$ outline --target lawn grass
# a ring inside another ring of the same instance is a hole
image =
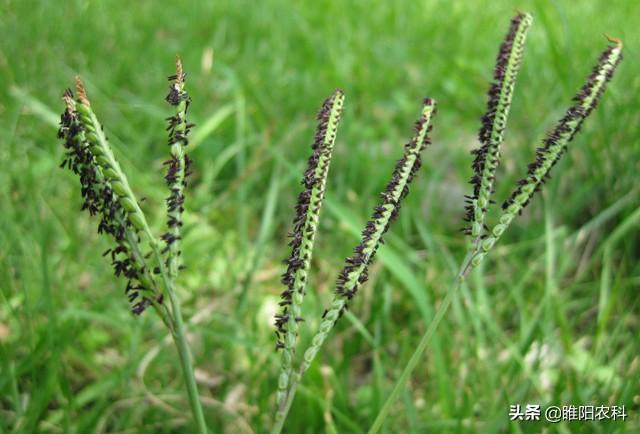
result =
[[[293,207],[313,132],[313,118],[321,100],[339,86],[346,92],[345,111],[334,154],[305,307],[303,342],[317,326],[344,258],[353,246],[406,141],[423,95],[439,101],[432,147],[365,286],[304,379],[287,424],[290,433],[366,432],[442,299],[466,250],[462,234],[463,194],[470,192],[471,156],[496,53],[515,6],[503,0],[480,6],[470,2],[287,2],[283,0],[194,2],[45,2],[0,0],[0,201],[0,432],[190,432],[188,409],[176,356],[159,320],[152,315],[130,316],[123,289],[100,254],[109,246],[95,232],[97,222],[80,213],[77,179],[58,168],[64,148],[55,137],[62,92],[80,72],[123,166],[158,233],[164,224],[162,162],[168,154],[163,119],[172,112],[163,100],[176,53],[184,60],[192,104],[194,177],[187,195],[183,245],[185,269],[180,284],[207,420],[212,432],[265,432],[272,424],[278,365],[273,324]],[[521,2],[518,6],[535,16],[516,89],[495,196],[501,203],[525,169],[544,133],[559,119],[606,43],[602,32],[624,39],[626,57],[602,101],[540,195],[459,294],[387,424],[387,433],[458,432],[540,432],[543,423],[508,423],[509,404],[626,404],[627,422],[549,425],[549,432],[640,432],[639,240],[640,103],[638,7],[632,1]]]

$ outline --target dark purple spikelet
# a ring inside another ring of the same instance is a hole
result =
[[[332,95],[325,99],[316,117],[317,123],[312,149],[301,183],[303,188],[299,195],[295,208],[295,215],[293,221],[293,231],[289,234],[291,251],[289,257],[285,260],[286,270],[283,274],[281,280],[286,288],[281,294],[282,313],[276,316],[275,322],[276,330],[279,336],[284,336],[287,332],[286,328],[289,318],[288,312],[296,292],[300,297],[303,295],[307,277],[307,273],[312,253],[312,248],[320,210],[324,196],[325,186],[338,124],[342,109],[344,95],[341,90],[336,90]],[[294,319],[301,318],[296,306]]]
[[[526,15],[522,13],[518,13],[511,21],[511,25],[507,34],[499,49],[493,76],[493,81],[489,89],[488,94],[487,110],[482,119],[482,125],[479,131],[478,137],[481,143],[486,146],[489,142],[491,133],[495,120],[501,91],[507,78],[507,70],[508,64],[516,37],[523,20],[525,19]],[[483,164],[481,148],[474,153],[479,157],[474,164],[474,168],[477,164],[481,168]],[[482,170],[477,170],[477,173],[481,174]]]
[[[536,185],[531,193],[539,191],[541,187],[549,178],[549,172],[557,163],[566,151],[568,145],[580,130],[584,121],[595,108],[608,83],[611,79],[618,65],[623,57],[621,52],[622,44],[618,39],[609,39],[616,44],[608,46],[600,55],[597,63],[593,68],[585,83],[572,99],[573,104],[566,112],[555,127],[549,132],[543,141],[542,146],[536,149],[536,155],[534,161],[528,165],[527,175],[517,182],[517,187],[502,205],[502,209],[506,210],[512,204],[517,201],[517,197],[523,197],[523,193],[528,186]],[[522,212],[534,194],[528,194],[525,200],[518,204],[518,213]]]
[[[366,224],[362,234],[361,242],[354,248],[354,254],[346,259],[344,267],[339,274],[336,283],[336,294],[349,300],[356,294],[360,286],[368,280],[368,268],[375,256],[380,244],[384,243],[383,237],[399,213],[402,200],[408,195],[409,186],[422,165],[421,156],[422,151],[431,143],[429,136],[432,126],[430,122],[431,118],[435,113],[435,102],[428,97],[424,101],[425,110],[415,126],[415,135],[411,141],[404,146],[404,154],[396,164],[390,180],[384,190],[380,195],[381,201],[374,209],[371,218]]]
[[[166,167],[165,181],[169,189],[169,195],[166,199],[168,232],[161,236],[166,245],[162,252],[167,254],[166,264],[171,276],[175,279],[181,267],[180,260],[181,253],[179,243],[182,224],[182,214],[184,210],[184,191],[187,185],[187,179],[191,172],[191,160],[185,151],[189,143],[188,136],[194,125],[187,122],[187,112],[192,100],[184,89],[185,74],[183,70],[181,59],[176,58],[176,74],[169,77],[170,85],[166,101],[177,109],[175,114],[167,118],[168,144],[170,148],[170,158],[163,163]]]
[[[484,218],[494,190],[494,184],[496,171],[499,164],[500,152],[500,146],[503,138],[512,96],[519,67],[521,63],[525,37],[532,20],[530,15],[519,12],[511,21],[509,30],[499,49],[493,75],[493,79],[488,92],[487,109],[481,120],[481,127],[478,134],[480,146],[470,152],[474,155],[472,167],[474,173],[469,182],[472,186],[472,194],[465,196],[465,221],[470,223],[469,227],[462,230],[467,234],[477,236],[481,234],[484,223]]]
[[[312,146],[312,153],[308,159],[307,166],[302,179],[303,190],[299,193],[297,202],[295,206],[295,214],[293,222],[293,232],[289,234],[290,239],[291,254],[284,262],[288,267],[282,276],[281,281],[289,288],[282,295],[282,301],[287,304],[291,304],[291,297],[293,290],[294,275],[303,265],[303,261],[300,257],[300,248],[302,243],[305,220],[311,206],[311,192],[313,187],[322,180],[316,177],[316,170],[321,156],[324,151],[324,138],[326,134],[330,111],[331,103],[333,96],[330,96],[324,101],[320,110],[316,117],[318,122]]]
[[[137,231],[127,219],[116,194],[112,190],[109,181],[105,179],[85,138],[82,124],[79,120],[76,112],[72,91],[68,88],[64,93],[63,98],[66,104],[66,109],[62,114],[57,138],[63,139],[66,152],[61,167],[69,169],[80,178],[81,193],[83,201],[80,209],[85,210],[92,216],[101,216],[98,225],[98,233],[110,235],[116,243],[115,247],[108,249],[102,256],[110,256],[115,276],[122,276],[127,279],[125,290],[127,297],[132,304],[132,312],[137,315],[141,314],[150,303],[151,288],[145,286],[141,281],[149,281],[143,276],[144,268],[139,263],[130,245],[130,236],[137,237]]]
[[[425,98],[420,118],[416,123],[416,132],[411,141],[404,146],[404,152],[402,157],[396,164],[389,182],[380,195],[382,201],[374,208],[371,218],[363,229],[361,242],[354,248],[354,254],[346,259],[344,267],[338,275],[333,299],[328,309],[324,311],[320,325],[311,341],[311,345],[305,350],[300,371],[302,374],[308,369],[321,348],[329,333],[339,319],[349,307],[349,303],[360,287],[368,279],[368,267],[372,262],[383,239],[391,224],[398,215],[402,199],[406,197],[409,191],[408,187],[421,166],[421,153],[430,144],[429,133],[431,129],[431,120],[436,108],[433,99]]]

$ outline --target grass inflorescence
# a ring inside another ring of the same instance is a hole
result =
[[[466,232],[474,237],[467,255],[460,268],[453,284],[428,327],[368,432],[372,434],[379,431],[389,413],[392,404],[397,398],[418,363],[449,307],[453,296],[463,284],[471,270],[479,266],[516,217],[520,215],[533,196],[548,178],[550,172],[565,152],[569,143],[579,131],[584,121],[597,105],[600,98],[622,58],[622,41],[609,38],[610,45],[603,51],[586,82],[574,97],[572,106],[567,110],[565,115],[544,139],[543,145],[536,150],[536,158],[528,167],[527,175],[519,181],[510,196],[502,205],[502,212],[496,224],[484,234],[480,233],[485,227],[483,221],[488,207],[500,154],[499,147],[508,117],[508,107],[494,101],[496,95],[501,94],[499,101],[503,100],[502,81],[498,79],[510,68],[505,69],[506,47],[514,46],[514,35],[519,35],[519,45],[512,60],[506,61],[507,65],[519,64],[524,41],[524,32],[532,20],[527,14],[519,13],[512,21],[511,28],[499,52],[496,69],[495,82],[491,85],[489,93],[489,110],[483,117],[479,137],[482,147],[472,152],[477,156],[472,165],[475,174],[472,180],[474,191],[470,204],[466,206],[468,219],[474,227]],[[515,74],[512,70],[508,81],[511,89],[506,93],[511,94],[515,80]]]
[[[388,184],[380,196],[381,201],[374,209],[371,219],[367,222],[363,231],[361,241],[354,249],[354,255],[347,258],[345,264],[336,281],[334,295],[329,307],[323,313],[318,330],[312,339],[311,345],[305,350],[297,372],[294,371],[292,358],[294,354],[295,336],[279,346],[284,348],[282,368],[278,384],[278,392],[276,420],[273,433],[281,432],[288,412],[295,396],[298,384],[304,374],[309,368],[335,324],[348,307],[349,302],[356,294],[360,286],[368,280],[368,267],[372,262],[385,234],[398,215],[402,201],[408,194],[410,185],[421,166],[421,154],[430,142],[428,134],[432,127],[431,121],[435,111],[435,101],[427,97],[423,102],[422,113],[415,126],[415,134],[411,141],[405,145],[403,156],[397,162]],[[302,282],[306,280],[315,228],[321,200],[310,202],[313,207],[309,208],[308,195],[303,191],[299,198],[296,218],[294,222],[293,260],[294,270],[298,268],[296,233],[301,227],[298,222],[311,218],[314,222],[314,229],[300,232],[300,236],[306,248],[303,259],[308,261],[300,264],[304,266],[304,276]],[[325,142],[326,130],[333,130],[330,134],[332,145],[335,138],[335,122],[342,108],[342,93],[340,92],[327,99],[318,117],[319,124],[316,142]],[[292,325],[297,323],[303,293],[294,291],[291,295],[288,288],[284,293],[284,306],[295,305],[295,310],[275,317],[279,335],[287,331],[283,324]],[[315,161],[321,159],[319,150],[321,146],[314,145],[314,152],[309,160],[309,167],[302,182],[309,188],[313,186],[309,181],[309,171],[315,171]],[[289,277],[289,268],[285,274],[284,283],[288,284],[296,280]],[[300,298],[294,303],[289,302],[291,296]],[[335,109],[337,95],[339,99],[339,109]],[[331,153],[326,156],[328,165]],[[288,263],[290,268],[292,263],[291,258]]]
[[[102,256],[110,256],[116,277],[123,275],[127,280],[125,293],[132,304],[132,312],[138,316],[150,305],[162,305],[162,294],[158,289],[143,251],[140,233],[143,229],[142,221],[128,198],[122,182],[106,157],[104,149],[97,144],[98,140],[90,115],[90,105],[82,82],[77,78],[78,101],[74,100],[72,90],[66,90],[63,97],[66,106],[61,118],[59,136],[65,140],[64,145],[67,150],[66,158],[61,167],[67,167],[80,177],[81,193],[84,199],[82,209],[87,211],[92,215],[99,215],[98,233],[104,233],[112,236],[117,245],[105,251]]]
[[[532,22],[532,17],[525,13],[519,13],[512,19],[510,28],[505,39],[501,45],[497,57],[493,80],[488,93],[487,111],[482,118],[482,125],[478,134],[480,147],[472,151],[475,156],[473,163],[474,174],[470,181],[473,186],[473,194],[465,197],[468,202],[466,209],[467,213],[465,219],[470,223],[470,227],[465,228],[464,232],[477,240],[486,228],[484,222],[487,210],[492,201],[491,196],[494,191],[494,183],[500,156],[500,147],[503,140],[513,93],[518,72],[522,61],[524,45],[527,32]]]
[[[103,254],[110,255],[116,277],[123,276],[127,279],[125,292],[132,305],[132,312],[138,316],[149,306],[153,306],[172,336],[177,348],[195,422],[199,433],[206,433],[206,426],[194,376],[190,352],[187,344],[181,312],[175,291],[176,280],[180,266],[179,258],[181,253],[179,247],[186,178],[189,173],[189,160],[185,153],[191,126],[186,120],[186,112],[191,99],[184,89],[184,73],[180,58],[176,62],[176,74],[168,78],[172,81],[167,101],[176,108],[176,114],[168,118],[169,143],[171,156],[165,177],[169,190],[169,196],[166,200],[169,230],[159,238],[165,242],[165,248],[160,250],[161,241],[154,236],[137,199],[110,145],[103,128],[93,110],[82,80],[76,76],[77,99],[69,89],[64,94],[65,110],[61,117],[59,137],[63,139],[67,152],[62,167],[67,167],[80,177],[81,190],[84,200],[82,207],[92,215],[100,214],[101,218],[97,232],[111,235],[117,245]]]
[[[185,77],[181,60],[176,58],[176,74],[169,77],[171,83],[167,97],[165,98],[168,103],[175,107],[176,113],[167,118],[168,124],[167,129],[169,133],[170,159],[163,164],[167,166],[165,178],[169,191],[169,195],[166,199],[168,231],[160,237],[165,241],[168,254],[166,264],[171,278],[175,280],[181,267],[181,252],[180,248],[182,220],[182,215],[184,211],[184,190],[187,185],[187,179],[190,174],[192,161],[186,151],[189,141],[189,133],[194,124],[187,123],[187,111],[192,99],[184,89]]]
[[[610,44],[601,54],[591,73],[582,87],[574,97],[572,106],[568,108],[564,116],[548,134],[544,140],[542,146],[537,149],[535,159],[528,167],[527,175],[517,182],[517,186],[506,201],[502,205],[503,214],[499,217],[499,222],[491,229],[490,233],[479,245],[472,260],[472,265],[476,267],[501,236],[516,216],[521,214],[533,196],[549,178],[550,171],[557,163],[565,152],[568,145],[579,131],[583,123],[596,106],[607,84],[611,79],[616,68],[622,59],[622,43],[618,40],[610,40]]]
[[[65,159],[62,165],[80,178],[82,209],[99,218],[98,233],[107,236],[112,247],[103,254],[110,260],[116,277],[125,279],[125,293],[135,317],[147,310],[156,311],[171,334],[176,345],[194,419],[198,432],[207,432],[176,290],[183,265],[183,218],[186,190],[191,170],[191,160],[187,153],[192,125],[187,118],[191,105],[181,60],[177,58],[175,74],[170,76],[169,92],[166,99],[173,111],[167,120],[169,159],[165,160],[166,204],[166,232],[156,237],[127,176],[122,168],[91,103],[81,80],[77,79],[75,92],[66,89],[63,96],[65,108],[60,120],[59,137],[64,141]],[[298,338],[304,323],[303,305],[310,275],[316,235],[344,101],[344,93],[338,89],[324,101],[317,117],[318,123],[295,209],[289,243],[290,251],[281,280],[284,287],[275,319],[276,345],[280,358],[275,397],[276,407],[273,434],[282,431],[301,381],[322,350],[325,343],[369,277],[369,270],[422,164],[421,154],[430,143],[431,120],[436,111],[434,99],[426,98],[412,138],[407,144],[360,235],[359,240],[333,283],[331,296],[306,347],[299,347],[304,340]],[[612,38],[563,117],[544,138],[526,172],[513,188],[494,221],[488,213],[496,202],[493,198],[510,109],[516,82],[523,60],[525,40],[532,25],[532,16],[519,11],[511,21],[509,29],[499,49],[478,136],[478,147],[473,150],[471,193],[465,197],[467,252],[445,297],[432,317],[425,313],[428,326],[390,393],[382,399],[369,432],[374,433],[380,430],[429,344],[456,294],[474,268],[478,268],[546,181],[587,118],[592,113],[622,58],[622,42]],[[243,117],[238,113],[237,143],[229,149],[224,159],[239,152],[238,168],[244,167],[244,146],[250,141],[244,135]],[[384,397],[383,370],[376,367],[378,393]],[[331,401],[332,391],[327,391],[325,420],[330,421],[332,416]],[[239,96],[236,109],[243,109],[244,100]],[[413,405],[411,395],[406,394],[407,407]],[[250,178],[256,165],[245,168]],[[369,338],[368,331],[360,324],[363,335]],[[378,342],[379,335],[367,341]],[[359,321],[349,314],[349,320]]]
[[[305,291],[320,211],[325,193],[325,187],[345,95],[341,90],[337,90],[325,100],[317,116],[318,124],[307,167],[302,182],[303,188],[298,197],[290,243],[291,253],[286,262],[287,268],[282,277],[282,282],[287,288],[281,295],[282,312],[276,318],[277,349],[282,349],[282,365],[278,383],[278,402],[283,406],[293,371],[293,360],[298,332],[298,322],[302,321],[301,309]]]

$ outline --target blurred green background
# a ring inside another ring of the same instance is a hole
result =
[[[525,169],[544,133],[559,119],[606,44],[603,32],[624,39],[626,57],[600,104],[544,189],[459,294],[386,425],[387,433],[460,432],[541,432],[544,423],[508,423],[509,403],[626,405],[627,422],[566,423],[544,427],[550,432],[640,432],[639,252],[640,86],[638,55],[640,7],[636,1],[505,2],[398,1],[392,2],[344,1],[87,1],[43,2],[0,0],[0,295],[0,432],[88,433],[190,432],[190,419],[176,355],[161,324],[151,311],[136,319],[130,314],[123,287],[100,254],[111,244],[96,234],[97,221],[81,212],[77,178],[58,168],[64,150],[55,136],[63,91],[78,72],[85,79],[92,103],[137,194],[148,198],[144,205],[158,234],[164,229],[162,162],[168,154],[164,125],[172,109],[163,101],[176,54],[182,55],[192,99],[194,177],[187,193],[183,272],[180,291],[211,432],[265,432],[271,425],[278,368],[273,323],[294,204],[313,136],[314,118],[322,100],[338,86],[346,92],[346,105],[329,178],[305,312],[304,341],[316,327],[335,280],[409,136],[424,95],[438,99],[439,111],[424,165],[364,287],[304,381],[287,423],[289,433],[366,432],[449,286],[466,247],[462,236],[463,194],[469,192],[470,163],[496,53],[516,7],[534,15],[514,99],[495,196],[501,204]]]

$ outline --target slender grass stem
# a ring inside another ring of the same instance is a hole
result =
[[[184,325],[178,300],[173,290],[168,290],[167,293],[172,307],[173,315],[174,329],[172,335],[179,354],[182,371],[188,394],[192,413],[197,427],[198,434],[207,434],[207,429],[196,381],[195,379],[193,366],[188,344]]]
[[[474,253],[469,253],[465,259],[454,282],[441,303],[433,318],[415,350],[387,398],[367,434],[373,434],[379,432],[393,404],[398,398],[410,376],[417,365],[430,342],[437,328],[447,312],[451,304],[452,300],[464,282],[471,268],[471,260]]]
[[[280,434],[283,428],[288,414],[292,405],[294,396],[295,396],[301,376],[304,371],[301,366],[300,372],[295,375],[291,375],[291,378],[289,380],[289,387],[285,396],[282,402],[282,406],[278,410],[276,417],[274,426],[271,431],[271,434]]]
[[[172,283],[167,269],[161,256],[160,251],[157,244],[152,248],[156,259],[159,265],[160,272],[171,307],[173,327],[172,332],[173,339],[179,354],[180,362],[192,412],[199,434],[206,434],[207,430],[201,403],[194,374],[194,370],[187,340],[179,302]]]

